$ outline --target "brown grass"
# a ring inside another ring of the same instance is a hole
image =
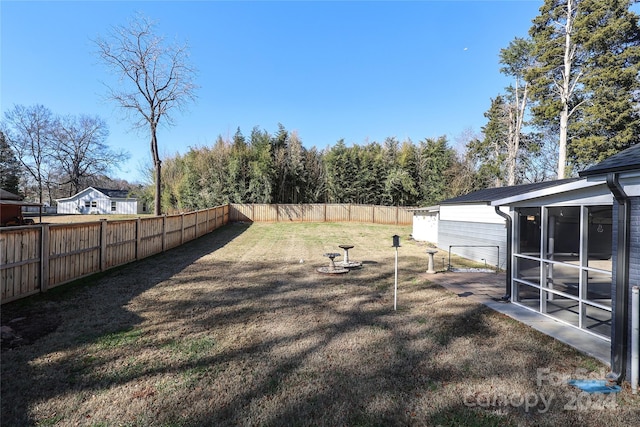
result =
[[[553,377],[603,377],[605,366],[517,322],[429,283],[423,273],[426,268],[425,246],[409,240],[410,227],[349,224],[278,224],[230,225],[182,247],[29,300],[3,306],[2,322],[28,334],[29,324],[54,325],[45,336],[34,335],[29,344],[2,351],[2,425],[180,426],[225,425],[426,425],[639,425],[639,399],[626,390],[609,400],[580,395],[560,381],[536,382],[537,369],[548,369]],[[335,278],[319,275],[314,268],[328,264],[323,252],[341,252],[337,244],[354,243],[350,258],[364,262],[363,268]],[[391,235],[401,234],[398,311],[393,312],[394,256]],[[545,412],[539,397],[553,397],[551,407]],[[526,408],[519,400],[538,398],[538,405]],[[572,398],[578,399],[572,411]]]

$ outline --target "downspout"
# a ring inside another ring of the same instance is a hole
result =
[[[506,272],[505,295],[501,299],[508,302],[511,298],[512,270],[512,220],[511,216],[501,211],[499,206],[495,206],[495,212],[499,215],[505,219],[506,223],[507,232],[506,263]]]
[[[617,224],[616,271],[616,279],[614,284],[615,296],[615,306],[611,360],[612,371],[607,375],[607,381],[619,383],[625,378],[627,352],[628,320],[629,276],[629,254],[628,250],[630,235],[630,205],[629,198],[619,182],[619,175],[615,173],[608,173],[606,179],[607,185],[613,195],[618,207]]]

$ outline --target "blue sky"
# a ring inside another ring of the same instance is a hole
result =
[[[273,133],[279,123],[298,134],[305,146],[325,149],[343,138],[347,144],[363,144],[393,136],[401,141],[409,138],[415,142],[446,135],[452,145],[469,128],[478,134],[486,121],[483,114],[489,107],[491,98],[504,91],[510,80],[499,73],[498,53],[515,37],[525,37],[543,1],[344,1],[253,1],[5,1],[0,2],[1,30],[0,108],[3,114],[15,105],[43,104],[56,114],[88,114],[101,116],[110,127],[109,146],[130,152],[131,159],[111,175],[133,181],[142,181],[141,165],[150,163],[148,135],[130,130],[131,124],[115,104],[106,101],[104,83],[113,80],[107,69],[98,60],[92,40],[106,35],[112,26],[125,24],[137,11],[158,22],[157,32],[172,40],[189,42],[192,63],[198,70],[198,98],[185,113],[174,114],[175,126],[164,128],[159,133],[160,153],[165,156],[186,152],[190,147],[211,145],[219,135],[232,137],[238,127],[248,137],[254,125]]]

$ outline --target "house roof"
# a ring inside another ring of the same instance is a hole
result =
[[[77,196],[91,190],[95,190],[101,193],[110,198],[127,198],[129,191],[127,190],[105,189],[107,188],[92,187],[90,186],[70,197],[56,199],[57,202],[64,201],[73,200]]]
[[[412,208],[408,208],[407,211],[416,212],[439,212],[440,207],[439,205],[435,205],[433,206],[422,207]]]
[[[614,155],[595,165],[580,172],[579,175],[583,177],[598,175],[602,175],[613,172],[622,172],[632,170],[640,170],[640,143],[633,146]]]
[[[514,186],[502,187],[479,190],[471,193],[442,201],[440,205],[463,204],[490,204],[495,201],[526,193],[556,186],[580,180],[580,178],[569,178],[566,179],[525,184]]]
[[[23,198],[19,196],[3,189],[0,189],[0,204],[5,205],[29,206],[42,206],[42,203],[32,202],[26,202],[21,199]]]
[[[129,191],[127,190],[107,189],[105,188],[91,187],[98,191],[112,198],[126,198],[128,195]]]
[[[23,199],[19,196],[3,189],[0,189],[0,200],[6,201],[7,200],[21,200]]]

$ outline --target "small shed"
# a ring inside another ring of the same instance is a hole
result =
[[[417,241],[422,241],[429,242],[434,244],[438,244],[438,236],[439,206],[431,206],[425,207],[407,209],[413,213],[412,226],[412,238]]]
[[[29,224],[33,224],[33,220],[23,218],[22,211],[23,206],[28,206],[41,207],[41,203],[26,202],[19,196],[3,189],[0,189],[0,226],[15,226]]]
[[[138,214],[145,213],[145,205],[139,204],[137,199],[128,197],[128,191],[93,187],[88,187],[75,195],[67,198],[56,199],[57,205],[57,213],[62,214]]]

